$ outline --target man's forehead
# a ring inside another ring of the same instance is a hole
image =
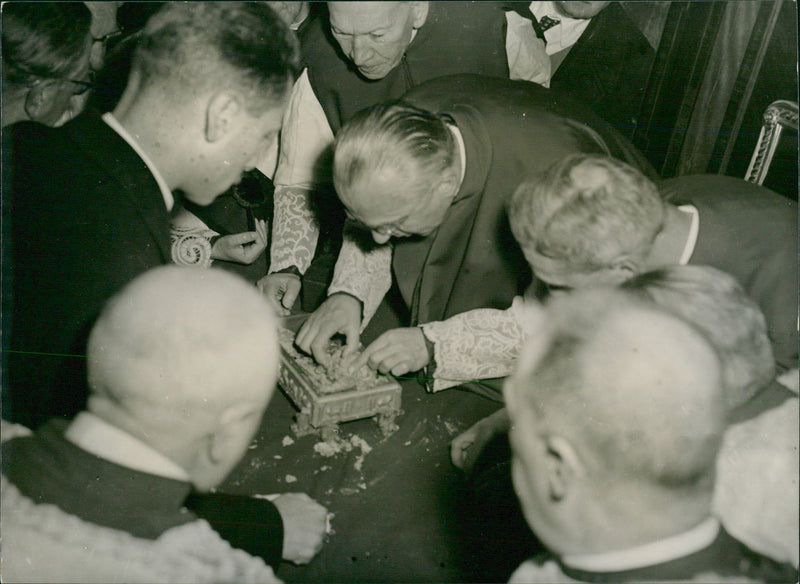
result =
[[[389,27],[401,20],[406,13],[404,2],[329,2],[330,23],[345,32],[351,32],[350,28],[355,32],[364,33],[383,28]]]

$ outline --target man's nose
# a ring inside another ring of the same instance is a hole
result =
[[[104,64],[106,53],[106,48],[104,42],[93,42],[90,54],[90,65],[93,70],[97,71],[101,70]]]
[[[373,230],[371,233],[373,240],[378,244],[383,244],[387,243],[390,239],[391,235],[378,232]]]
[[[350,54],[352,61],[358,66],[364,65],[372,55],[372,49],[367,38],[363,36],[355,36],[353,39]]]

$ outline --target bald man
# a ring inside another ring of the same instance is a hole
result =
[[[276,498],[274,508],[268,502],[206,493],[219,485],[246,451],[274,389],[279,364],[276,321],[270,308],[254,287],[226,272],[174,267],[157,268],[136,279],[107,305],[89,337],[89,408],[68,425],[53,421],[29,437],[12,439],[3,445],[3,522],[4,537],[3,576],[26,581],[129,581],[271,581],[275,576],[261,558],[230,547],[221,537],[275,563],[268,541],[277,537],[277,560],[308,561],[322,547],[327,511],[303,494],[289,494]],[[228,523],[237,523],[238,532],[214,532],[215,506],[225,505]]]
[[[553,555],[524,563],[511,578],[510,582],[599,581],[741,581],[742,577],[775,582],[797,581],[797,571],[757,554],[729,535],[711,513],[715,463],[726,422],[726,408],[720,362],[710,343],[687,323],[613,290],[589,290],[553,300],[544,315],[536,315],[536,333],[523,350],[518,367],[504,388],[511,422],[512,476],[527,522]]]

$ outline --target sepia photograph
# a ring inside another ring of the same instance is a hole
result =
[[[242,1],[8,1],[0,3],[2,50],[1,332],[0,581],[7,583],[273,584],[362,583],[797,583],[800,558],[800,427],[798,355],[798,8],[796,0],[596,1]]]

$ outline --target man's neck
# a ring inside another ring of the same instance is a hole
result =
[[[65,438],[77,446],[98,457],[122,466],[150,474],[187,482],[190,480],[189,475],[179,465],[151,446],[94,414],[87,412],[81,412],[65,431]]]
[[[693,216],[683,212],[673,205],[666,203],[664,227],[656,237],[644,266],[648,270],[656,269],[664,266],[678,264],[683,253],[690,235]]]
[[[177,147],[176,140],[177,136],[170,136],[169,126],[172,120],[165,120],[166,115],[165,106],[161,104],[153,103],[151,98],[139,97],[135,99],[128,98],[124,95],[112,113],[113,116],[144,152],[152,164],[157,169],[170,191],[180,188],[181,179],[177,171],[179,166],[172,164],[172,157],[170,153]]]

